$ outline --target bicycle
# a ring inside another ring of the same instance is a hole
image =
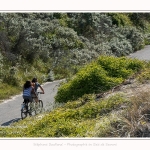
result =
[[[22,105],[21,112],[21,118],[24,119],[29,115],[30,116],[36,115],[36,111],[34,106],[34,102],[30,102],[29,99],[24,99],[24,101]]]
[[[44,94],[41,92],[37,92],[38,94],[38,102],[36,102],[35,98],[33,98],[33,102],[30,102],[29,99],[24,99],[24,101],[22,105],[21,112],[21,118],[24,119],[29,115],[30,116],[36,115],[42,112],[43,106],[43,102],[41,98],[41,94]]]

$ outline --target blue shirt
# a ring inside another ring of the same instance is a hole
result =
[[[24,89],[23,92],[23,96],[31,96],[32,87],[31,87]]]
[[[40,85],[38,82],[35,82],[35,84],[34,89],[36,93],[37,91],[37,90]]]

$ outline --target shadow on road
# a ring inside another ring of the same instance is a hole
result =
[[[0,125],[3,126],[8,126],[13,123],[15,122],[19,122],[17,121],[21,120],[21,118],[17,118],[13,119],[2,124]]]

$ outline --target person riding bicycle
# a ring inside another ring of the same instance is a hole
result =
[[[33,102],[33,99],[31,95],[32,93],[36,96],[34,97],[37,97],[36,92],[35,94],[34,87],[32,85],[31,81],[26,81],[23,87],[23,96],[22,94],[24,101],[24,103],[27,104],[29,102]],[[27,109],[28,109],[28,108],[27,107]]]
[[[37,89],[40,88],[42,92],[43,95],[45,93],[43,88],[42,87],[38,82],[38,79],[37,78],[33,78],[32,80],[32,84],[34,88],[34,90],[37,96],[38,96],[38,94]],[[33,94],[32,96],[34,98],[35,98]],[[38,101],[37,99],[36,101]]]

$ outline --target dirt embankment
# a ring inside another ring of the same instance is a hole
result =
[[[107,92],[101,93],[96,95],[96,98],[97,100],[101,98],[108,97],[117,93],[122,93],[126,95],[126,97],[131,98],[129,97],[136,96],[142,92],[146,92],[150,91],[150,81],[144,82],[146,83],[141,83],[139,82],[135,79],[129,79],[127,80],[121,84],[113,88]]]

